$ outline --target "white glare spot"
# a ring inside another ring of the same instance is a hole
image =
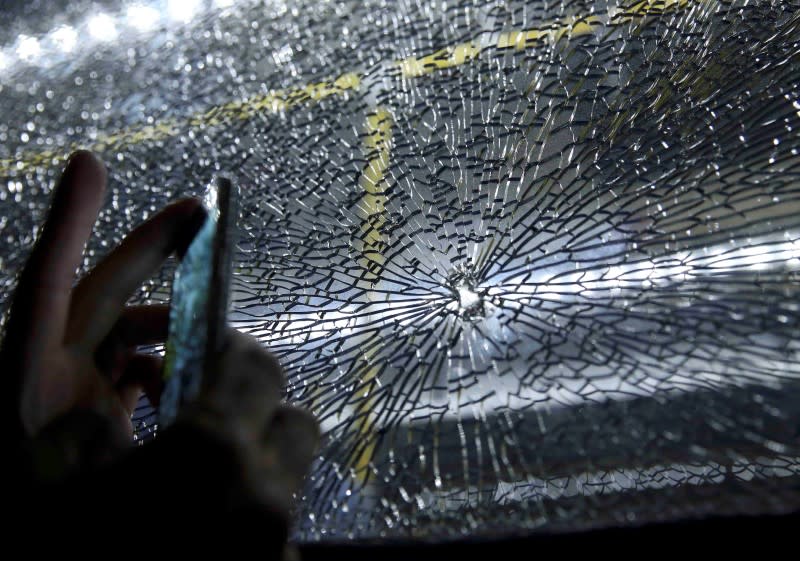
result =
[[[197,12],[200,7],[200,0],[169,0],[167,9],[170,17],[174,20],[185,22],[189,21]]]
[[[462,285],[457,288],[458,293],[459,297],[459,305],[463,310],[467,310],[471,308],[479,303],[481,298],[478,294],[466,286]]]
[[[8,67],[10,63],[9,57],[4,53],[0,51],[0,70],[4,69]]]
[[[154,28],[159,19],[159,12],[155,9],[151,7],[139,4],[134,4],[127,9],[126,15],[127,23],[140,31],[146,31]]]
[[[54,42],[63,52],[68,53],[73,50],[77,42],[77,32],[72,26],[60,26],[52,32],[52,38]]]
[[[30,60],[39,54],[41,50],[39,42],[37,38],[26,36],[20,36],[19,43],[16,50],[17,55],[22,59],[27,61]]]
[[[101,13],[92,17],[89,21],[88,24],[89,33],[96,39],[106,41],[114,40],[117,36],[117,30],[114,21],[109,15]]]
[[[234,2],[234,0],[215,0],[214,4],[216,7],[223,8],[232,6]]]

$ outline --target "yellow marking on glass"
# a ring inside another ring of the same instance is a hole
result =
[[[60,149],[25,153],[19,158],[8,158],[0,159],[0,174],[15,171],[25,171],[32,168],[55,165],[65,161],[72,152],[83,147],[99,153],[127,145],[163,140],[177,136],[184,128],[211,127],[234,121],[248,119],[258,114],[272,114],[282,112],[301,104],[320,101],[331,96],[341,95],[360,86],[360,77],[354,73],[346,73],[333,80],[309,84],[287,90],[280,90],[252,97],[245,100],[230,102],[191,116],[184,120],[174,119],[166,119],[153,124],[142,125],[126,128],[110,134],[100,134],[92,141],[72,144]]]
[[[362,221],[360,235],[363,246],[359,263],[364,272],[363,278],[367,283],[367,301],[375,301],[374,294],[371,290],[379,280],[385,263],[384,253],[386,242],[383,230],[386,222],[386,173],[390,162],[393,118],[385,108],[379,108],[367,115],[364,148],[368,161],[358,182],[363,192],[359,207]],[[374,396],[380,364],[377,356],[379,345],[370,345],[364,354],[364,373],[361,379],[361,389],[355,393],[356,413],[355,425],[356,431],[363,443],[360,453],[356,456],[353,466],[357,478],[363,483],[367,480],[369,465],[375,453],[375,433],[372,429],[377,422],[371,413],[375,402]]]
[[[598,15],[586,18],[576,19],[569,22],[552,24],[544,27],[502,33],[498,39],[496,47],[500,49],[513,48],[520,50],[533,47],[537,44],[544,42],[554,43],[565,37],[570,38],[594,33],[597,27],[604,25],[602,20]]]
[[[283,112],[303,103],[320,101],[330,96],[343,94],[360,86],[361,76],[354,72],[348,72],[333,80],[309,84],[286,90],[280,90],[239,101],[233,101],[194,115],[182,121],[167,120],[151,125],[133,127],[100,137],[94,141],[73,143],[61,149],[23,153],[19,157],[0,159],[0,174],[60,164],[75,150],[82,147],[99,152],[120,147],[126,144],[161,140],[176,136],[183,127],[216,126],[232,120],[246,120],[257,114],[273,114]],[[500,35],[495,47],[521,50],[539,45],[543,42],[555,42],[564,37],[570,38],[593,33],[597,27],[618,25],[650,16],[679,11],[692,4],[713,4],[716,0],[642,0],[629,6],[622,5],[609,10],[610,17],[604,22],[599,16],[577,17],[569,21],[557,20],[536,28],[509,31]],[[461,66],[476,59],[483,50],[475,40],[444,48],[423,57],[410,57],[396,62],[403,78],[416,78],[439,70]]]
[[[685,8],[690,2],[690,0],[641,0],[629,6],[623,5],[617,7],[613,10],[612,23],[617,24],[626,22],[651,15],[659,15]],[[705,0],[691,0],[695,3],[700,3]]]
[[[361,237],[363,244],[362,256],[360,263],[366,272],[363,278],[372,284],[376,281],[385,262],[383,252],[384,240],[382,231],[386,221],[385,212],[386,197],[385,190],[385,174],[389,164],[392,120],[391,114],[385,109],[380,108],[368,115],[366,121],[366,136],[364,148],[369,161],[362,171],[359,184],[364,193],[361,199],[362,216]]]
[[[401,73],[404,78],[413,78],[425,75],[437,70],[455,67],[462,65],[476,58],[481,52],[481,48],[473,42],[468,42],[441,49],[429,55],[420,58],[410,57],[397,63],[400,67]]]

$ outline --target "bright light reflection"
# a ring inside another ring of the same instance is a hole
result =
[[[594,291],[610,291],[613,295],[623,290],[638,290],[651,287],[656,284],[686,282],[710,275],[728,274],[740,272],[760,272],[783,268],[794,270],[800,268],[800,239],[794,239],[796,234],[787,234],[786,242],[768,238],[749,240],[750,245],[734,246],[724,244],[698,249],[675,252],[651,259],[634,259],[629,262],[577,270],[571,273],[574,263],[565,263],[559,266],[542,268],[533,274],[528,272],[486,286],[488,297],[501,297],[505,300],[529,300],[534,293],[540,299],[558,300]]]
[[[185,22],[189,21],[200,9],[200,0],[169,0],[167,8],[169,16],[174,20]]]
[[[21,35],[19,39],[19,43],[15,53],[22,59],[28,61],[40,54],[41,48],[38,39],[33,37]]]
[[[481,297],[475,292],[466,286],[463,285],[458,287],[459,304],[462,310],[467,310],[477,304],[481,301]]]
[[[118,34],[114,20],[107,14],[102,13],[92,17],[89,21],[88,24],[89,33],[96,39],[103,41],[109,41],[115,39]]]
[[[158,22],[160,15],[158,11],[154,8],[140,4],[134,4],[127,9],[126,16],[127,23],[139,31],[145,31],[153,29]]]
[[[118,24],[125,26],[130,31],[135,30],[141,32],[154,31],[162,20],[162,8],[168,17],[174,21],[186,23],[201,12],[205,7],[228,8],[236,4],[236,0],[213,0],[209,3],[202,0],[168,0],[150,5],[139,0],[130,5],[121,13],[110,14],[101,12],[89,17],[84,27],[92,39],[105,42],[117,39],[120,35]],[[59,25],[49,31],[43,44],[35,37],[20,35],[13,45],[6,45],[5,52],[0,51],[0,70],[5,70],[19,60],[30,62],[36,59],[37,64],[48,66],[59,62],[63,58],[50,56],[57,50],[66,54],[73,52],[78,45],[78,41],[82,26],[77,29],[68,25]]]
[[[77,32],[72,26],[62,26],[55,29],[52,33],[52,37],[53,41],[63,52],[68,53],[73,50],[77,43]]]

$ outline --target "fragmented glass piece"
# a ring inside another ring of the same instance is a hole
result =
[[[217,8],[214,2],[162,25],[126,25],[124,6],[108,13],[117,38],[95,38],[86,51],[58,52],[42,22],[67,25],[46,13],[22,12],[9,43],[0,46],[0,104],[8,118],[0,126],[0,298],[5,303],[31,244],[63,157],[78,144],[98,150],[109,166],[110,193],[84,263],[87,269],[132,227],[172,199],[191,193],[222,169],[241,186],[240,244],[234,267],[231,324],[256,336],[282,359],[289,377],[288,399],[317,413],[326,437],[299,503],[295,537],[298,541],[419,537],[430,539],[572,529],[741,512],[780,512],[800,507],[800,373],[798,336],[800,272],[800,89],[796,64],[800,14],[792,1],[651,0],[547,2],[464,0],[243,2]],[[173,265],[136,294],[135,302],[166,301]],[[140,440],[153,433],[152,410],[139,410]],[[87,25],[79,4],[67,19],[75,30]]]

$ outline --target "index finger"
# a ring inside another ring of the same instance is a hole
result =
[[[40,236],[21,274],[15,295],[7,333],[27,342],[20,352],[35,353],[51,343],[56,344],[63,338],[70,301],[70,293],[77,269],[81,261],[84,247],[90,235],[103,201],[106,184],[106,172],[102,163],[88,151],[78,151],[71,156],[56,188],[48,215]]]
[[[119,317],[132,293],[157,270],[172,252],[180,249],[182,245],[188,245],[187,238],[191,239],[206,219],[206,214],[200,202],[195,199],[183,199],[170,205],[134,230],[79,283],[72,293],[68,332],[65,338],[65,343],[77,345],[82,348],[92,349],[106,336]]]

